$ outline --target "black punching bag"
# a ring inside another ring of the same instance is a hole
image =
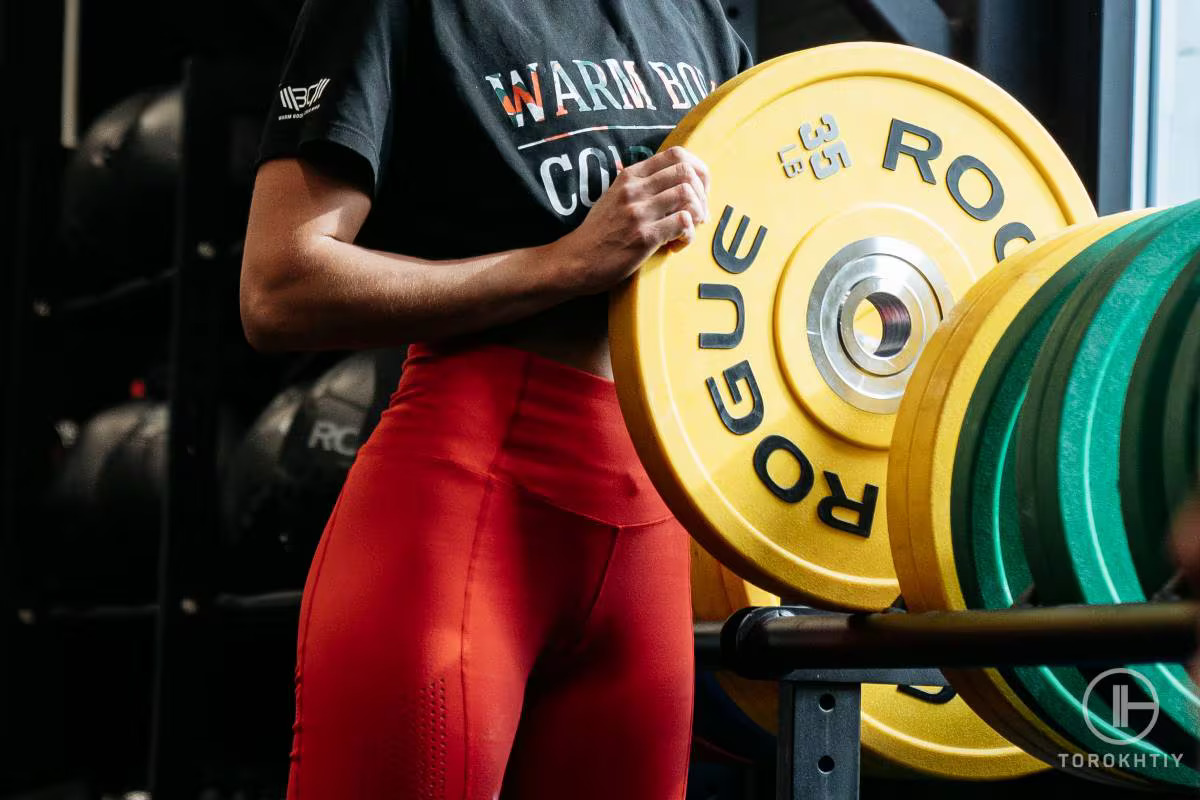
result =
[[[157,499],[146,500],[146,496],[161,492],[161,476],[137,476],[129,490],[141,496],[131,504],[122,500],[123,489],[116,487],[110,469],[127,474],[153,462],[156,470],[161,464],[160,447],[150,441],[166,416],[164,405],[139,399],[100,412],[84,424],[73,447],[68,451],[51,489],[47,506],[54,542],[48,553],[59,552],[51,572],[57,579],[53,594],[70,603],[132,602],[152,600],[158,539]],[[124,448],[131,444],[138,454],[126,453]]]
[[[311,386],[286,388],[256,420],[233,456],[223,484],[222,506],[229,552],[227,577],[231,587],[242,592],[302,588],[314,550],[361,443],[370,435],[397,382],[402,366],[404,350],[381,350],[353,354],[319,377]]]
[[[100,292],[136,278],[162,272],[171,262],[175,228],[176,198],[182,153],[182,89],[177,87],[140,92],[118,103],[93,122],[65,169],[60,236],[69,272],[61,283],[67,296]]]

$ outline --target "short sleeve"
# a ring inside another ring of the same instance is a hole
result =
[[[722,80],[727,80],[754,66],[753,54],[730,20],[723,3],[718,0],[707,0],[702,6],[714,38],[714,43],[719,49],[722,67],[727,67],[730,71]]]
[[[374,191],[378,189],[384,155],[392,123],[393,83],[397,76],[396,66],[407,42],[407,0],[306,0],[301,10],[288,47],[279,84],[265,126],[259,152],[259,163],[275,158],[315,154],[331,145],[361,158],[370,168]]]
[[[737,71],[739,74],[754,66],[754,57],[746,43],[733,27],[730,24],[729,31],[734,41],[737,54]]]

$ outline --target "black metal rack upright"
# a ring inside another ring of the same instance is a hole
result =
[[[218,524],[212,500],[216,495],[216,402],[221,374],[219,344],[225,306],[221,295],[236,264],[231,257],[234,238],[211,199],[221,191],[210,183],[223,181],[222,167],[227,161],[223,139],[211,127],[220,118],[200,111],[233,94],[220,89],[238,84],[238,76],[204,61],[192,61],[185,72],[184,158],[179,191],[180,211],[175,244],[176,266],[170,351],[169,397],[172,428],[168,452],[168,474],[159,558],[159,606],[149,778],[152,791],[168,798],[184,787],[198,783],[188,768],[193,760],[184,757],[186,728],[181,720],[196,717],[204,711],[197,688],[205,684],[198,630],[192,619],[212,593],[207,577],[212,563],[211,548],[206,546]]]
[[[217,468],[218,410],[236,379],[229,367],[247,347],[239,338],[236,289],[245,227],[245,205],[229,201],[243,196],[229,165],[243,162],[234,150],[257,145],[257,131],[273,89],[273,66],[215,58],[194,58],[186,65],[184,87],[184,154],[181,181],[170,355],[169,397],[172,422],[160,554],[154,705],[148,782],[155,797],[194,797],[211,777],[203,770],[203,755],[220,752],[222,729],[237,729],[232,719],[222,723],[211,699],[220,662],[239,657],[222,622],[230,607],[280,615],[293,622],[299,607],[295,597],[284,597],[280,602],[218,603],[219,586],[217,498],[219,494]],[[290,688],[285,680],[281,696],[290,704]],[[278,753],[286,752],[287,740],[276,741]]]

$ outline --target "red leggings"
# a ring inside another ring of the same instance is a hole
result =
[[[455,351],[414,346],[389,409],[359,454],[321,540],[305,588],[298,642],[295,731],[288,800],[466,799],[519,798],[658,800],[683,798],[691,733],[693,661],[687,536],[657,495],[635,455],[610,381],[514,349],[494,346]]]

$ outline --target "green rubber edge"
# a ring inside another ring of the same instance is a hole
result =
[[[1169,384],[1192,312],[1200,306],[1200,258],[1193,258],[1173,283],[1149,324],[1130,375],[1120,434],[1119,465],[1119,490],[1125,527],[1135,570],[1147,598],[1156,597],[1167,585],[1176,572],[1167,551],[1167,536],[1173,507],[1168,499],[1166,474],[1167,464],[1180,465],[1186,475],[1190,473],[1188,452],[1194,443],[1185,419],[1169,420],[1166,413]]]
[[[1024,403],[1029,384],[1029,373],[1018,384],[1006,381],[1006,371],[1015,368],[1008,360],[1020,353],[1034,359],[1045,350],[1044,341],[1083,281],[1096,274],[1098,265],[1114,251],[1155,223],[1163,211],[1133,221],[1099,239],[1067,262],[1033,296],[995,348],[973,393],[960,436],[974,440],[980,433],[977,427],[987,424],[982,409],[975,408],[978,396],[1007,391],[1019,391],[1020,398],[1004,396],[987,400],[1011,403],[1019,410]],[[951,503],[951,522],[954,554],[961,587],[965,595],[979,597],[993,608],[1017,581],[1024,580],[1018,594],[1033,583],[1033,576],[1029,570],[1017,515],[1015,475],[1009,473],[1001,479],[1015,482],[1002,496],[1013,501],[1012,507],[994,507],[995,498],[983,497],[974,513],[1003,513],[1004,517],[993,522],[1000,531],[1012,531],[1013,535],[996,535],[977,546],[977,535],[971,524],[971,509]],[[977,462],[984,469],[1000,470],[1003,458],[992,453],[997,447],[1010,448],[1012,431],[998,431],[979,440],[980,455],[966,451],[961,437],[956,453],[952,486],[965,485]],[[1005,562],[1020,566],[1021,574],[1005,577]],[[1028,337],[1039,343],[1031,351],[1019,350]],[[1035,320],[1026,313],[1028,308],[1037,308]],[[1002,359],[996,358],[999,352],[1009,353]],[[1015,413],[1011,424],[1016,425]]]
[[[1125,267],[1163,230],[1185,213],[1177,208],[1143,218],[1135,231],[1086,275],[1055,318],[1030,377],[1029,387],[1017,431],[1017,494],[1021,534],[1040,600],[1049,603],[1079,603],[1081,577],[1076,573],[1066,537],[1058,495],[1058,432],[1060,428],[1061,404],[1073,356],[1083,332],[1078,329],[1079,320],[1085,325],[1092,320],[1096,303],[1102,302]]]
[[[1039,595],[1044,600],[1063,603],[1145,602],[1124,529],[1117,476],[1120,424],[1128,378],[1145,330],[1172,282],[1200,247],[1200,202],[1193,202],[1156,216],[1155,224],[1120,248],[1084,280],[1054,324],[1034,371],[1018,441],[1018,495],[1022,533]],[[1200,698],[1181,664],[1152,664],[1139,670],[1153,686],[1161,709],[1174,725],[1160,723],[1153,734],[1156,739],[1177,729],[1189,740],[1199,739]]]
[[[995,346],[969,402],[960,433],[952,476],[950,505],[956,567],[967,606],[985,609],[1009,608],[1030,585],[1032,577],[1024,553],[1017,514],[1014,439],[1018,419],[1034,363],[1056,315],[1086,274],[1116,247],[1141,229],[1132,223],[1099,240],[1066,264],[1036,292]],[[1168,755],[1150,741],[1135,741],[1105,722],[1104,714],[1112,711],[1092,700],[1086,713],[1081,702],[1089,681],[1079,669],[1070,667],[999,669],[1001,676],[1041,719],[1086,752],[1101,754],[1142,754],[1153,764],[1129,768],[1128,773],[1175,786],[1200,787],[1200,774],[1193,769],[1172,767]],[[1094,725],[1110,737],[1130,739],[1128,745],[1113,745],[1093,735],[1083,719],[1088,712]],[[1120,783],[1114,776],[1090,772],[1086,777]]]
[[[1022,715],[1014,709],[1001,706],[992,706],[992,713],[1000,717],[1009,718],[1006,729],[1012,741],[1021,741],[1023,746],[1031,752],[1037,752],[1038,756],[1048,763],[1054,763],[1058,751],[1056,745],[1045,743],[1041,734],[1031,731],[1026,735],[1028,724]],[[1102,783],[1121,784],[1121,776],[1098,773],[1094,770],[1078,769],[1068,766],[1064,770]],[[1127,234],[1135,232],[1151,218],[1146,217],[1119,229]],[[1121,236],[1117,230],[1111,233]],[[1048,745],[1050,749],[1046,749],[1043,744]],[[1129,785],[1127,780],[1123,785]]]
[[[1200,455],[1200,363],[1200,304],[1196,305],[1186,323],[1168,380],[1163,416],[1163,476],[1167,514],[1173,514],[1196,487],[1198,459]]]

